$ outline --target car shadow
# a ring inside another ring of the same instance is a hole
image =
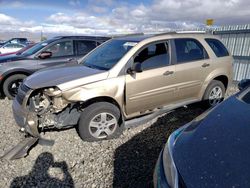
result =
[[[180,108],[160,118],[148,128],[144,130],[135,136],[133,138],[116,149],[114,159],[114,172],[113,187],[125,188],[134,187],[153,187],[153,174],[154,168],[160,152],[166,142],[169,135],[175,130],[181,126],[189,122],[206,110],[201,108],[199,104],[195,104],[185,108]]]
[[[73,188],[74,186],[74,182],[68,170],[68,167],[65,161],[59,162],[55,162],[52,154],[47,152],[43,152],[45,153],[40,154],[36,160],[34,165],[31,171],[28,175],[23,176],[14,178],[12,182],[11,183],[10,188],[15,188],[20,187],[24,188],[35,187],[41,188],[42,187],[62,187]],[[52,169],[56,169],[61,171],[56,174],[63,178],[60,178],[52,177],[48,172]]]

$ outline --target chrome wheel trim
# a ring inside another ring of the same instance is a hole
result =
[[[223,93],[221,87],[217,86],[215,87],[211,90],[211,91],[209,95],[209,104],[212,106],[214,106],[220,103],[223,97]]]
[[[92,136],[98,139],[102,139],[107,137],[113,134],[115,131],[118,125],[118,123],[116,117],[110,113],[104,112],[98,114],[92,118],[89,124],[89,132],[91,135]]]

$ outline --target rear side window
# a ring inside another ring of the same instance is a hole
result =
[[[200,60],[207,59],[208,57],[207,53],[201,43],[194,39],[175,39],[175,46],[177,59],[177,63],[183,63],[187,62]]]
[[[225,46],[224,47],[223,43],[216,39],[205,39],[205,40],[209,45],[217,57],[220,57],[229,56],[229,53]]]
[[[142,69],[145,70],[157,68],[169,65],[169,58],[168,47],[168,43],[160,43],[156,44],[151,44],[145,48],[135,57],[134,62],[138,62],[142,64]]]
[[[97,45],[95,41],[78,40],[77,40],[76,42],[77,54],[80,55],[84,55],[86,54],[95,48]]]

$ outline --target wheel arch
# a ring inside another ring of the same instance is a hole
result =
[[[119,104],[114,98],[107,96],[98,96],[100,97],[95,97],[83,102],[81,106],[84,108],[85,108],[90,105],[98,102],[107,102],[112,104],[116,106],[116,108],[117,106],[119,110],[122,115],[123,115],[122,111],[122,107]]]
[[[203,87],[199,95],[199,98],[202,100],[203,97],[207,88],[212,81],[214,80],[221,81],[225,87],[225,90],[227,90],[230,80],[229,82],[229,77],[227,75],[223,74],[219,74],[212,76],[207,78],[207,79],[204,83]]]
[[[214,80],[221,81],[225,87],[225,88],[227,91],[229,79],[228,78],[226,75],[221,75],[219,76],[218,76],[212,79]]]

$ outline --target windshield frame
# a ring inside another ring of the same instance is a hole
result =
[[[36,44],[30,48],[26,50],[22,53],[19,55],[30,56],[37,56],[37,53],[41,53],[39,52],[44,49],[46,47],[47,47],[52,43],[56,41],[55,39],[48,39],[50,40],[42,41]],[[32,53],[28,53],[28,51],[30,51],[34,48],[38,46],[39,45],[41,45],[41,48],[40,48],[34,52]],[[46,43],[48,44],[46,45],[44,45],[44,46],[41,44]]]

